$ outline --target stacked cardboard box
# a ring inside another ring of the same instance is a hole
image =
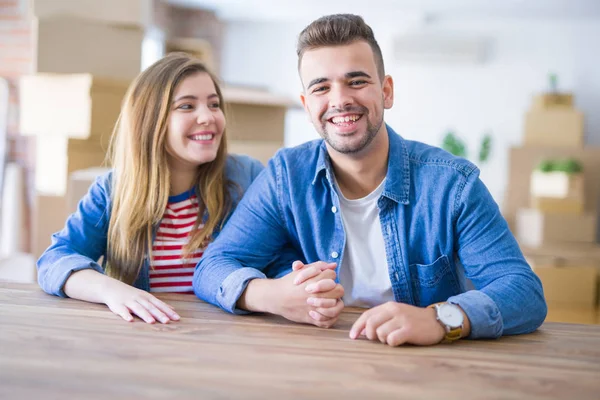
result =
[[[530,187],[532,207],[546,213],[557,213],[581,215],[584,211],[585,198],[584,193],[584,180],[583,173],[579,172],[575,173],[568,173],[555,171],[545,172],[538,169],[534,171],[531,176],[531,183]]]
[[[533,247],[560,242],[571,242],[592,243],[596,242],[597,224],[597,213],[585,211],[584,177],[582,172],[571,173],[563,172],[546,172],[536,169],[531,173],[530,188],[530,208],[521,208],[517,210],[516,223],[517,235],[522,244]],[[549,165],[548,160],[545,165]]]
[[[121,103],[127,89],[128,82],[96,77],[90,74],[38,74],[22,77],[19,86],[20,94],[20,129],[23,135],[36,136],[36,173],[35,177],[36,209],[34,213],[33,242],[34,255],[38,257],[50,242],[50,235],[61,228],[67,215],[67,203],[66,198],[68,178],[73,171],[102,165],[105,161],[109,142],[114,126],[119,116]]]
[[[288,97],[276,95],[262,90],[234,87],[224,87],[223,95],[227,104],[227,131],[229,151],[232,153],[245,154],[253,157],[265,164],[284,144],[285,117],[288,109],[300,106]]]
[[[108,0],[101,2],[93,0],[31,0],[33,18],[35,75],[23,77],[20,86],[20,130],[22,134],[36,137],[35,160],[34,207],[32,218],[32,252],[36,258],[49,245],[51,234],[62,228],[67,216],[67,184],[69,174],[75,170],[102,165],[105,161],[108,144],[127,85],[140,71],[142,63],[142,45],[146,28],[152,20],[153,0]]]
[[[524,142],[525,146],[534,146],[577,147],[582,147],[584,144],[583,114],[573,107],[573,94],[548,93],[535,96],[530,111],[526,114]]]
[[[597,307],[599,291],[598,279],[600,275],[600,259],[585,258],[566,259],[558,257],[538,256],[529,256],[528,260],[532,268],[542,282],[545,297],[548,305],[549,312],[547,321],[582,323],[600,323],[596,317],[600,311]]]
[[[575,97],[571,94],[544,94],[534,97],[532,107],[525,117],[524,146],[512,148],[510,152],[509,179],[503,211],[533,269],[542,281],[549,308],[549,319],[570,322],[596,323],[598,303],[598,277],[600,273],[600,247],[597,243],[598,231],[598,203],[600,199],[600,148],[584,147],[583,115],[573,107]],[[548,161],[562,161],[574,158],[579,164],[581,171],[554,171],[541,164]]]

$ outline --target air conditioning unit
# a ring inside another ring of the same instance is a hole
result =
[[[484,63],[489,57],[491,41],[486,38],[446,33],[408,33],[403,35],[396,37],[393,45],[395,61],[402,64],[407,63],[431,64],[448,63],[466,64],[480,63]]]

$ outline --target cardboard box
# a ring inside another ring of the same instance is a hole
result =
[[[573,174],[569,174],[562,172],[543,172],[535,169],[531,176],[530,188],[531,196],[531,207],[536,209],[543,213],[553,213],[574,214],[579,215],[584,212],[584,179],[582,173]]]
[[[37,74],[21,77],[19,84],[20,114],[20,132],[24,135],[59,135],[74,138],[83,139],[103,137],[106,143],[111,135],[120,112],[122,102],[130,82],[97,77],[91,74]]]
[[[547,303],[548,309],[548,313],[545,322],[575,323],[576,324],[596,324],[598,311],[594,308],[590,308],[589,306],[581,307],[559,304]]]
[[[583,148],[532,147],[512,147],[509,151],[507,185],[502,206],[502,213],[514,230],[516,213],[519,208],[526,208],[531,206],[530,187],[531,172],[538,166],[541,161],[549,159],[556,159],[575,158],[583,165],[584,177],[585,197],[584,201],[585,213],[597,213],[600,205],[600,146],[587,146]]]
[[[569,93],[546,93],[542,94],[533,96],[533,101],[532,108],[539,110],[545,110],[549,108],[561,107],[572,108],[574,105],[574,101],[573,94]]]
[[[47,196],[36,194],[33,210],[32,237],[32,251],[37,260],[51,243],[51,235],[63,229],[67,218],[66,205],[66,196]]]
[[[100,2],[96,0],[31,0],[31,9],[34,16],[40,19],[44,19],[58,16],[69,15],[84,19],[93,20],[115,25],[138,26],[142,27],[151,25],[153,0],[104,0]]]
[[[567,306],[575,308],[587,308],[595,309],[597,303],[598,275],[600,266],[593,264],[570,263],[565,261],[562,262],[556,259],[552,260],[528,260],[533,270],[542,282],[544,293],[547,303],[551,306],[561,307]]]
[[[139,27],[110,25],[105,23],[66,15],[39,19],[34,22],[33,32],[37,32],[34,38],[37,42],[35,58],[37,62],[35,70],[41,73],[90,73],[95,75],[129,81],[136,77],[141,70],[142,60],[142,43],[144,39],[144,29]]]
[[[563,198],[565,199],[548,197],[532,197],[531,202],[531,207],[543,213],[554,214],[565,214],[582,215],[584,212],[584,205],[582,200],[575,198]]]
[[[5,258],[0,258],[0,280],[5,281],[28,283],[35,283],[37,280],[37,271],[33,255],[29,253],[15,253]]]
[[[236,87],[223,87],[223,94],[226,104],[227,126],[227,135],[230,140],[241,141],[266,141],[284,143],[285,117],[288,109],[299,107],[299,104],[287,97],[274,94],[261,90]]]
[[[573,243],[594,243],[596,240],[597,218],[597,214],[570,215],[566,215],[543,213],[538,210],[532,209],[519,209],[516,216],[516,235],[519,242],[525,246],[533,247],[560,242]]]
[[[283,142],[275,141],[242,141],[228,140],[228,149],[229,153],[247,155],[259,160],[262,164],[266,166],[269,159],[273,157],[278,150],[283,147]]]
[[[95,167],[97,168],[89,168],[75,171],[70,174],[68,182],[66,210],[68,214],[75,212],[80,201],[88,192],[90,187],[96,180],[96,178],[109,172],[110,168]]]
[[[195,38],[169,38],[165,44],[165,53],[167,54],[173,52],[184,52],[198,59],[211,71],[216,71],[216,65],[212,47],[208,40]]]
[[[544,172],[536,170],[531,173],[530,192],[533,197],[559,198],[557,199],[573,198],[583,201],[584,197],[584,178],[582,173],[573,174],[569,174],[562,172]]]
[[[553,108],[546,110],[532,110],[526,114],[525,123],[524,139],[523,142],[525,146],[536,146],[575,147],[583,147],[584,143],[584,118],[582,113],[573,109],[567,109]]]
[[[59,196],[66,196],[68,177],[71,172],[82,169],[104,165],[106,160],[106,145],[99,141],[91,140],[81,141],[60,136],[38,136],[36,146],[36,161],[35,188],[38,193],[42,195]]]
[[[550,259],[569,260],[570,263],[584,264],[589,265],[591,263],[595,265],[600,265],[600,245],[593,243],[555,243],[547,246],[533,247],[521,246],[521,249],[526,258],[535,260],[542,259]]]
[[[284,134],[285,115],[288,110],[284,107],[278,107],[248,104],[228,103],[227,114],[227,134],[229,138],[233,140],[256,141],[276,141],[283,142]]]

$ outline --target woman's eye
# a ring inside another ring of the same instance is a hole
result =
[[[178,109],[187,110],[191,110],[193,108],[191,104],[183,104],[177,107]]]

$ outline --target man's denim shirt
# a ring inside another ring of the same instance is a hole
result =
[[[108,172],[95,180],[85,197],[79,203],[77,211],[69,217],[63,230],[54,234],[49,248],[45,251],[37,262],[38,272],[38,281],[43,290],[50,294],[66,297],[63,287],[66,281],[72,273],[85,269],[92,269],[104,274],[104,268],[97,262],[100,258],[106,255],[107,235],[112,207],[111,192],[112,172]],[[260,162],[249,157],[236,155],[228,157],[225,170],[226,178],[233,183],[230,188],[230,195],[235,206],[239,199],[259,173],[264,169]],[[134,287],[149,291],[149,264],[146,256]],[[289,264],[291,260],[287,259],[281,263]],[[296,254],[290,254],[289,258],[295,258]],[[213,233],[213,237],[218,236],[218,231]]]
[[[469,317],[471,324],[471,338],[494,338],[504,334],[519,334],[533,331],[544,322],[547,311],[541,283],[525,260],[498,207],[479,177],[479,170],[470,162],[453,156],[443,150],[417,142],[403,139],[387,126],[389,138],[389,159],[384,191],[378,201],[379,214],[385,243],[388,271],[396,301],[423,307],[438,302],[446,301],[459,305]],[[324,141],[317,140],[292,148],[280,150],[252,185],[218,238],[210,245],[196,268],[193,281],[195,291],[198,297],[232,312],[243,313],[235,305],[250,280],[281,275],[289,270],[265,268],[275,256],[290,246],[302,255],[305,262],[323,261],[336,263],[342,265],[346,238],[340,213],[339,199],[334,188],[332,169]],[[466,278],[471,282],[476,290],[467,290]]]

